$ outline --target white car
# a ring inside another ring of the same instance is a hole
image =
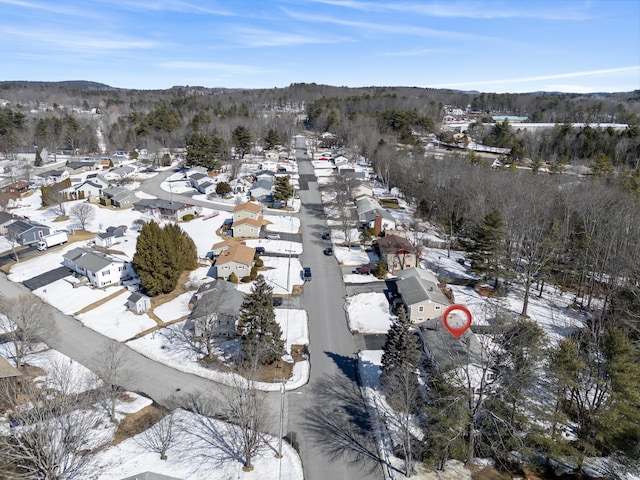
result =
[[[266,238],[272,240],[280,240],[280,235],[277,233],[270,233],[266,235]]]

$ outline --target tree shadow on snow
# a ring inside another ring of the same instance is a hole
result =
[[[303,426],[328,457],[333,461],[341,459],[359,467],[366,475],[370,475],[374,478],[380,478],[380,464],[385,462],[379,458],[375,442],[372,425],[359,389],[355,381],[350,381],[340,374],[336,374],[321,379],[311,387],[311,404],[304,412]]]

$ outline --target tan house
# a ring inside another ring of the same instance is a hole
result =
[[[426,270],[413,267],[402,271],[398,273],[396,283],[398,292],[402,298],[402,302],[405,306],[409,320],[413,323],[420,323],[430,319],[441,317],[445,310],[450,304],[448,299],[441,290],[438,285],[438,280],[436,276]]]
[[[259,238],[260,233],[262,224],[262,217],[258,218],[260,219],[246,218],[238,221],[234,221],[232,225],[233,236],[237,238]]]
[[[235,246],[238,242],[234,240],[230,239],[226,239],[222,241],[214,244],[211,248],[211,252],[213,257],[219,256],[223,251]]]
[[[259,204],[251,202],[246,202],[246,203],[238,205],[232,211],[234,225],[238,221],[242,220],[246,218],[251,218],[255,220],[261,219],[261,208]]]
[[[238,243],[222,251],[216,260],[215,265],[217,271],[216,276],[223,279],[228,280],[230,275],[234,273],[239,280],[250,275],[253,264],[255,253],[255,249],[239,243]]]
[[[416,250],[409,240],[405,238],[396,235],[388,234],[378,239],[378,246],[380,254],[380,259],[387,264],[388,271],[393,273],[417,266],[417,257]]]

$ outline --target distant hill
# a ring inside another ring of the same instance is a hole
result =
[[[76,90],[106,91],[109,90],[118,90],[118,89],[102,83],[82,80],[70,80],[66,81],[53,82],[43,81],[0,81],[0,87],[11,85],[38,86],[42,85],[47,86],[56,86]]]

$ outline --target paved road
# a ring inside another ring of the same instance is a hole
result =
[[[356,380],[355,361],[357,350],[354,338],[347,327],[345,313],[343,309],[346,293],[339,266],[334,257],[323,256],[323,250],[329,243],[320,238],[327,228],[317,184],[306,175],[313,175],[313,168],[309,160],[299,160],[300,175],[308,179],[300,193],[302,204],[300,215],[304,251],[302,259],[304,265],[312,268],[313,280],[304,284],[303,302],[309,314],[309,325],[311,365],[311,376],[309,384],[295,395],[287,393],[288,413],[287,437],[298,449],[304,466],[305,480],[334,480],[379,479],[384,477],[377,459],[377,452],[372,437],[368,418]]]
[[[145,394],[160,404],[169,406],[186,405],[191,397],[198,397],[210,400],[219,398],[225,392],[225,388],[209,380],[193,375],[181,372],[149,359],[126,346],[124,347],[127,368],[132,374],[124,386],[128,389]],[[52,308],[57,330],[47,341],[52,348],[61,352],[78,362],[95,371],[101,366],[100,351],[105,344],[113,341],[90,329],[85,327],[77,320]],[[4,273],[0,273],[0,291],[8,297],[17,297],[24,294],[32,295],[29,289],[22,284],[9,281]],[[274,394],[268,397],[276,412],[279,405],[279,396]],[[274,426],[271,432],[278,432]]]

